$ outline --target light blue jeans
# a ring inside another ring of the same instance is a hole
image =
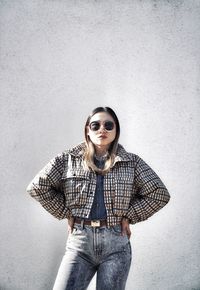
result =
[[[96,288],[98,290],[124,290],[131,264],[132,256],[132,250],[130,242],[127,235],[121,236],[121,225],[118,225],[108,228],[106,226],[97,228],[92,227],[88,225],[83,226],[75,223],[72,233],[68,237],[66,245],[66,251],[58,271],[53,290],[86,290],[95,273],[97,273]]]

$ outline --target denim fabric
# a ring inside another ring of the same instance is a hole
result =
[[[87,218],[91,220],[98,219],[106,219],[107,217],[107,215],[104,200],[103,183],[104,178],[102,175],[98,174],[97,175],[97,182],[95,194],[94,199],[89,217]]]
[[[107,217],[106,209],[104,201],[104,193],[103,188],[104,176],[99,174],[97,174],[97,182],[94,199],[89,217],[85,219],[91,220],[100,219],[106,219]],[[94,158],[94,161],[97,167],[102,168],[104,167],[105,160],[101,159],[102,160],[96,160],[98,159]]]
[[[96,286],[96,290],[124,290],[130,268],[132,257],[132,250],[130,242],[127,235],[121,236],[121,225],[117,225],[108,228],[106,227],[94,228],[85,224],[84,226],[75,223],[73,231],[68,237],[66,245],[66,251],[59,268],[53,290],[86,290],[95,273],[97,273]]]

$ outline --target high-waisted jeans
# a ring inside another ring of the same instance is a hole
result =
[[[88,225],[83,226],[75,223],[72,233],[68,237],[66,245],[66,251],[58,271],[53,290],[86,290],[95,273],[97,273],[96,286],[96,290],[124,290],[130,268],[132,257],[132,250],[130,242],[127,235],[121,235],[121,225],[116,225],[112,227],[108,228],[106,226],[97,228],[92,227]]]

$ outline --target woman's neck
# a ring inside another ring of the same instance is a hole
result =
[[[95,146],[95,155],[99,157],[101,157],[107,154],[108,152],[108,147],[107,146],[105,147],[101,147],[103,146],[99,147],[101,146],[97,147],[99,146]]]

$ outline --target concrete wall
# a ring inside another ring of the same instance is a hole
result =
[[[66,220],[58,221],[49,214],[34,200],[25,193],[26,186],[39,170],[56,154],[78,143],[83,140],[83,125],[88,114],[95,106],[108,105],[115,109],[121,122],[122,132],[120,141],[126,149],[139,155],[158,173],[171,193],[171,201],[166,207],[147,221],[132,226],[132,236],[133,260],[126,290],[200,290],[200,265],[199,188],[200,184],[199,171],[199,131],[200,111],[199,100],[200,2],[183,0],[155,1],[151,0],[99,1],[86,0],[82,1],[62,0],[8,1],[0,0],[1,78],[0,116],[1,120],[0,141],[1,179],[0,214],[0,290],[44,290],[52,288],[65,247],[67,236]],[[95,289],[94,279],[88,289]]]

